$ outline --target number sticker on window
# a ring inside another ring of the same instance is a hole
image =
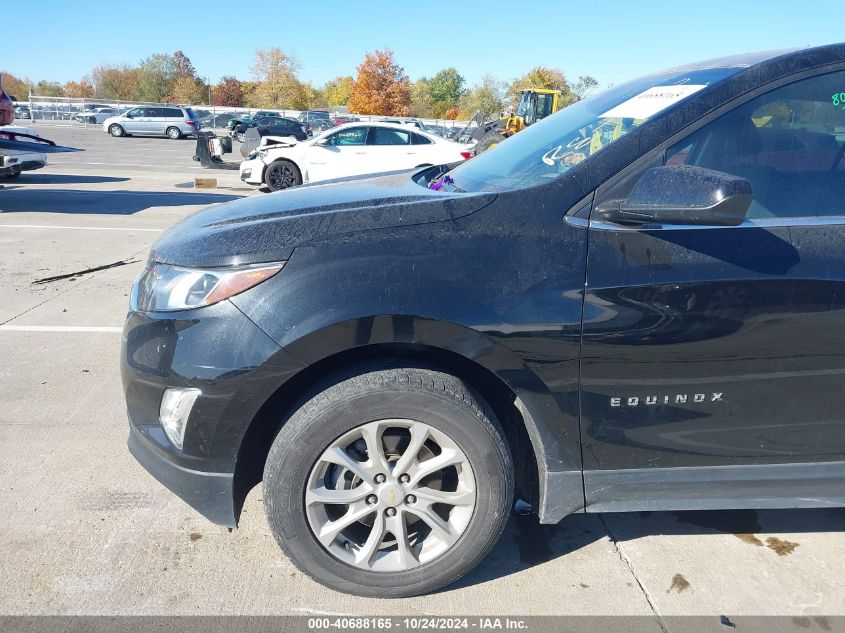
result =
[[[833,106],[838,106],[845,110],[845,92],[839,92],[841,93],[836,93],[831,96]]]

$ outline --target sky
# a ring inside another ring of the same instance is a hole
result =
[[[13,9],[4,21],[4,53],[0,69],[36,81],[43,79],[63,82],[82,78],[97,64],[136,64],[149,54],[181,50],[188,55],[200,76],[216,82],[226,74],[249,80],[255,49],[276,46],[296,56],[301,63],[300,79],[319,85],[339,75],[354,75],[366,52],[389,47],[412,80],[432,75],[444,67],[455,66],[470,86],[487,74],[508,82],[537,64],[560,68],[570,78],[590,74],[603,86],[683,63],[744,52],[833,43],[845,40],[845,3],[827,0],[707,0],[703,2],[684,0],[556,0],[462,2],[402,2],[398,0],[243,3],[213,1],[176,3],[171,0],[146,0],[142,3],[87,0],[83,11],[76,2],[40,0],[29,9]],[[12,28],[19,10],[28,16],[20,29]]]

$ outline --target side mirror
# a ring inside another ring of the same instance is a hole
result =
[[[316,141],[315,145],[325,146],[329,144],[329,138],[321,138]]]
[[[596,210],[603,220],[624,224],[712,225],[735,226],[743,222],[753,198],[751,183],[747,180],[727,173],[694,166],[679,165],[655,167],[649,170],[636,182],[627,199],[610,207]]]

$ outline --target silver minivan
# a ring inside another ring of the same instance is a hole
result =
[[[165,135],[173,140],[194,134],[201,128],[198,118],[190,108],[178,106],[140,106],[131,109],[124,113],[107,119],[103,124],[103,130],[113,136],[118,137],[136,134],[141,135]]]

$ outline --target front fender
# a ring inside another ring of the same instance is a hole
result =
[[[586,245],[585,232],[561,222],[561,215],[577,194],[569,183],[561,192],[532,190],[499,194],[480,209],[448,220],[412,222],[402,207],[385,212],[394,227],[361,222],[348,232],[311,236],[299,235],[293,224],[288,240],[300,239],[281,274],[232,299],[234,303],[288,354],[308,367],[335,355],[369,346],[407,343],[450,352],[489,371],[517,396],[516,406],[523,411],[541,475],[541,519],[551,522],[583,506],[580,444],[578,379]],[[327,213],[325,222],[337,221]],[[376,179],[372,187],[384,186]]]
[[[584,505],[578,432],[573,433],[572,421],[561,409],[554,396],[536,373],[508,348],[486,334],[458,324],[415,315],[375,315],[350,319],[316,328],[286,343],[283,355],[277,356],[287,364],[285,368],[275,367],[272,359],[261,372],[277,378],[289,371],[292,357],[304,368],[341,354],[366,347],[405,343],[458,355],[476,364],[494,375],[516,395],[515,405],[523,417],[538,467],[540,500],[539,514],[542,521],[548,523],[557,522],[565,515],[582,509]]]

